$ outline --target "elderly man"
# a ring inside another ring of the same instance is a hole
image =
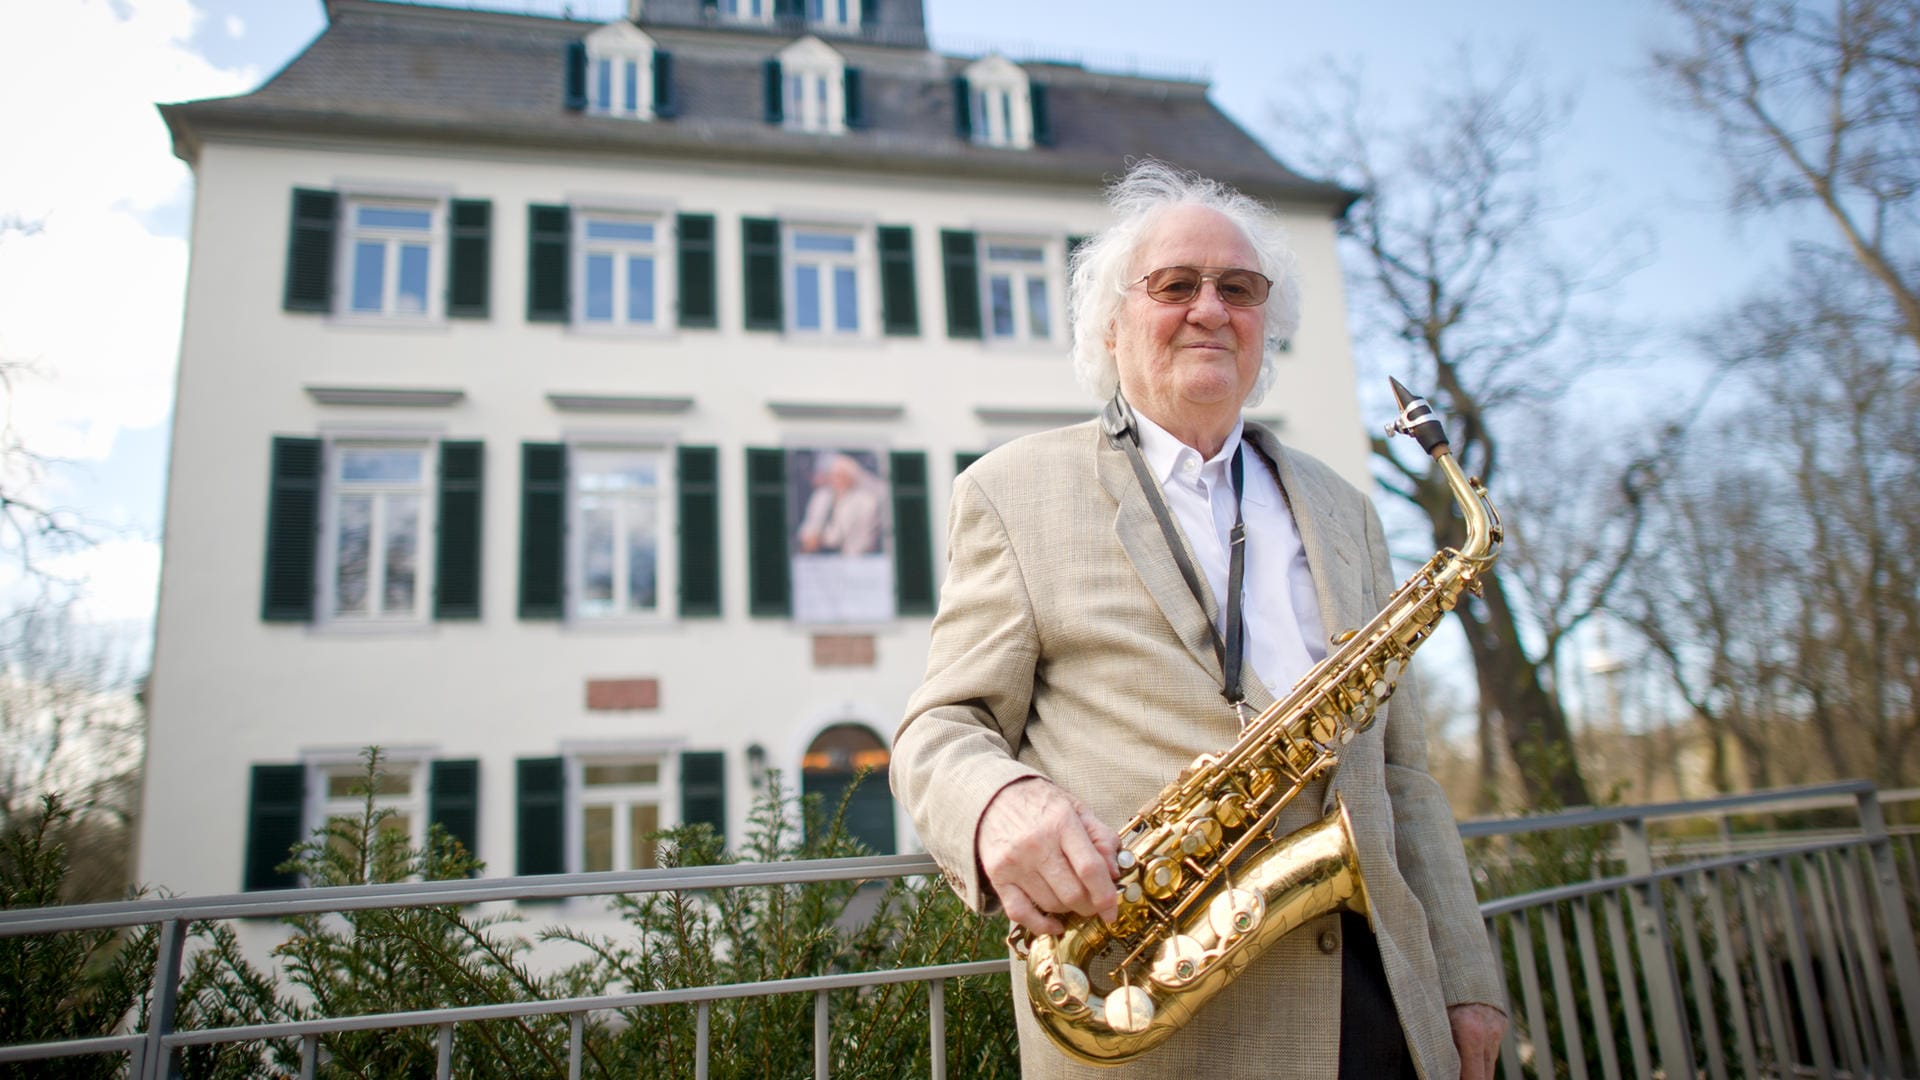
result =
[[[925,677],[896,736],[892,783],[954,889],[977,911],[995,906],[1033,933],[1059,933],[1063,914],[1115,917],[1116,829],[1197,755],[1230,746],[1240,730],[1235,698],[1257,714],[1324,655],[1330,634],[1365,622],[1395,589],[1379,519],[1360,491],[1241,415],[1272,382],[1274,350],[1299,324],[1295,262],[1271,216],[1253,200],[1212,182],[1151,162],[1136,166],[1109,194],[1118,222],[1079,251],[1072,285],[1076,373],[1108,406],[1100,420],[1019,440],[984,457],[957,479],[950,516],[950,562]],[[1025,1077],[1489,1077],[1506,1016],[1451,809],[1427,769],[1416,687],[1409,676],[1370,729],[1344,748],[1340,766],[1290,804],[1274,831],[1284,834],[1317,821],[1341,796],[1351,815],[1372,918],[1327,913],[1281,940],[1168,1041],[1117,1070],[1083,1066],[1052,1046],[1028,1012],[1023,973],[1013,979]],[[1243,555],[1233,556],[1236,521],[1244,526]]]

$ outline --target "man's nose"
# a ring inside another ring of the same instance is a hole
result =
[[[1229,317],[1227,306],[1220,296],[1216,282],[1212,279],[1203,279],[1198,292],[1189,304],[1188,321],[1210,328],[1216,328],[1226,322]]]

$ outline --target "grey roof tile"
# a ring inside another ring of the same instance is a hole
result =
[[[1316,202],[1343,209],[1351,194],[1287,170],[1208,99],[1204,84],[1098,73],[1065,64],[1025,63],[1030,78],[1049,87],[1053,143],[1021,151],[973,145],[954,134],[953,78],[971,59],[939,56],[922,48],[826,37],[863,76],[867,127],[836,136],[784,131],[763,121],[762,64],[794,38],[774,30],[696,27],[677,9],[640,25],[673,57],[678,115],[671,120],[648,122],[584,115],[564,108],[565,50],[597,25],[578,21],[367,0],[332,0],[329,26],[309,47],[257,91],[236,97],[162,106],[180,156],[192,160],[203,132],[248,129],[594,149],[663,155],[783,161],[1043,182],[1083,183],[1118,173],[1129,159],[1152,156],[1228,181],[1262,197]],[[911,31],[919,33],[917,2]]]

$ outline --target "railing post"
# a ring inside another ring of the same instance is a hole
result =
[[[1634,818],[1620,823],[1623,853],[1629,875],[1643,879],[1630,887],[1628,893],[1663,1071],[1670,1077],[1693,1076],[1693,1059],[1678,974],[1674,964],[1660,883],[1648,878],[1654,868],[1644,819]]]
[[[1901,887],[1895,857],[1876,789],[1871,789],[1857,795],[1861,830],[1868,844],[1889,950],[1899,987],[1909,1035],[1916,1042],[1914,1053],[1920,1059],[1920,960]],[[1894,1063],[1896,1073],[1905,1073],[1902,1061]]]
[[[163,1039],[173,1032],[176,1019],[178,989],[187,927],[184,920],[174,919],[161,924],[157,949],[146,1041],[141,1061],[145,1080],[166,1080],[170,1068],[171,1054],[166,1051]]]
[[[829,1080],[830,1070],[829,992],[825,990],[818,990],[815,997],[815,1080]]]
[[[928,981],[930,1042],[931,1080],[946,1080],[946,1039],[944,997],[945,980],[935,979]]]

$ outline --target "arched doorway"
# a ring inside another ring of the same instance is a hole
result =
[[[862,767],[872,770],[848,800],[845,818],[845,833],[861,842],[874,854],[892,854],[896,852],[894,804],[888,784],[889,748],[879,736],[863,724],[849,722],[830,725],[813,740],[802,760],[803,794],[819,795],[823,812],[831,815]]]

